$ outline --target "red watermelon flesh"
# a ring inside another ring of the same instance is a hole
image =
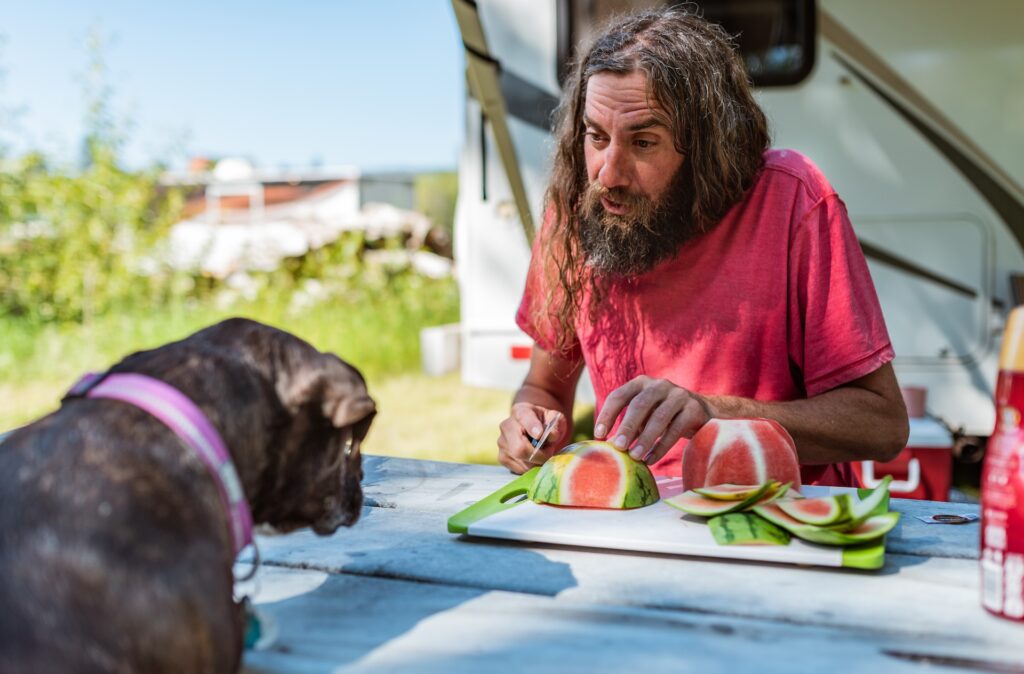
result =
[[[682,458],[683,490],[725,483],[740,484],[760,484],[770,480],[790,482],[795,489],[800,487],[800,473],[795,444],[788,432],[777,421],[766,419],[712,419],[703,426],[688,443]]]
[[[620,507],[611,500],[622,491],[623,472],[616,460],[610,455],[598,452],[589,452],[581,456],[577,464],[573,467],[572,478],[568,485],[569,502],[580,507]]]

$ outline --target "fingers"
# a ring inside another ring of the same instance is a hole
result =
[[[545,413],[550,411],[527,403],[517,403],[512,406],[511,414],[511,418],[519,424],[520,428],[525,430],[531,437],[538,438],[543,433],[543,429],[546,422]]]
[[[635,459],[652,463],[660,459],[680,438],[692,436],[708,419],[710,415],[699,396],[666,380],[641,376],[627,383],[609,395],[595,423],[595,437],[602,437],[613,424],[617,417],[622,413],[622,420],[611,441],[616,447],[629,453]]]
[[[687,406],[674,417],[667,430],[652,444],[652,448],[642,459],[649,465],[658,461],[683,437],[691,438],[708,419],[703,414],[703,408],[693,399]],[[696,405],[699,409],[695,411],[692,405]]]
[[[565,432],[566,423],[563,415],[559,412],[524,403],[513,404],[512,415],[500,424],[500,434],[498,440],[499,462],[514,472],[522,473],[537,465],[541,464],[549,458],[556,448],[557,441]],[[541,437],[546,424],[553,420],[557,421],[543,447],[534,448],[531,439]]]
[[[595,422],[594,435],[596,439],[604,439],[621,412],[630,402],[642,388],[647,378],[641,376],[616,389],[608,395]]]
[[[499,452],[498,457],[500,463],[514,472],[520,474],[530,469],[528,458],[533,449],[527,439],[522,425],[514,417],[510,417],[501,422],[498,443]]]

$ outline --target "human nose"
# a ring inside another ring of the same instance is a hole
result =
[[[613,143],[605,149],[602,165],[598,173],[598,180],[602,187],[609,189],[628,186],[628,168],[627,159],[621,147]]]

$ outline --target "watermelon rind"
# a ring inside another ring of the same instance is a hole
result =
[[[761,505],[773,502],[780,499],[785,495],[790,492],[791,483],[789,482],[782,484],[775,483],[777,486],[773,493],[768,493],[760,500],[749,507],[751,508],[755,505]]]
[[[841,532],[825,528],[809,526],[798,531],[790,529],[791,533],[807,541],[827,545],[846,545],[862,543],[876,539],[889,532],[898,522],[900,515],[895,512],[889,512],[869,518],[859,527],[851,531]]]
[[[626,509],[632,509],[651,505],[660,501],[660,495],[657,483],[650,469],[644,462],[634,460],[628,453],[620,452],[624,460],[628,462],[633,473],[634,480],[632,489],[626,489],[621,508]]]
[[[780,527],[752,513],[744,512],[740,513],[731,513],[711,518],[707,523],[716,542],[721,545],[788,545],[790,541],[790,534]]]
[[[834,524],[829,527],[845,532],[857,528],[871,517],[876,515],[883,514],[886,510],[886,498],[889,493],[889,485],[892,479],[892,475],[885,475],[881,481],[869,494],[859,501],[853,503],[851,511],[851,517],[850,521]]]
[[[526,497],[537,503],[567,506],[581,506],[573,501],[570,487],[575,468],[583,456],[592,452],[600,452],[614,459],[622,476],[618,494],[609,494],[609,502],[601,506],[590,505],[582,507],[604,507],[618,509],[630,509],[650,505],[660,500],[656,482],[648,466],[642,462],[635,460],[609,443],[600,441],[582,441],[569,446],[543,464],[528,491]]]
[[[762,488],[763,484],[753,485],[738,485],[727,483],[717,485],[700,487],[692,490],[700,495],[713,500],[736,501],[740,501],[745,500]],[[781,483],[773,482],[776,486]]]
[[[560,506],[560,487],[562,475],[573,458],[572,454],[558,454],[547,460],[541,467],[527,493],[527,497],[531,500],[538,503],[547,503]]]
[[[699,494],[694,489],[664,500],[666,504],[689,514],[705,517],[712,517],[742,510],[757,503],[772,486],[773,482],[765,482],[752,494],[747,498],[741,501],[728,501],[711,499]]]
[[[870,517],[856,529],[848,532],[843,532],[819,526],[802,523],[787,514],[777,503],[754,507],[754,513],[779,526],[801,539],[819,544],[840,546],[861,543],[877,539],[892,529],[899,520],[899,513],[888,512]]]
[[[821,526],[837,524],[851,520],[852,500],[848,493],[828,496],[808,499],[782,499],[777,502],[778,506],[790,516],[806,524]]]

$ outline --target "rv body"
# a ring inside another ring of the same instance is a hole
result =
[[[928,412],[963,434],[987,437],[995,423],[993,400],[1001,333],[1009,309],[1024,300],[1024,285],[1014,282],[1024,271],[1024,46],[1018,31],[1024,23],[1024,4],[1011,0],[967,4],[948,0],[853,0],[730,2],[698,2],[708,19],[730,15],[743,29],[738,39],[772,128],[773,146],[803,151],[821,168],[843,200],[866,255],[896,354],[894,366],[901,385],[926,387]],[[492,62],[503,97],[498,108],[470,72],[456,220],[456,257],[460,270],[462,375],[468,384],[515,389],[527,371],[531,340],[514,323],[530,255],[529,235],[541,218],[551,153],[550,114],[561,93],[560,78],[575,42],[591,35],[618,9],[659,4],[589,0],[452,0],[467,47],[467,62]],[[467,3],[476,13],[482,34],[467,39]]]

